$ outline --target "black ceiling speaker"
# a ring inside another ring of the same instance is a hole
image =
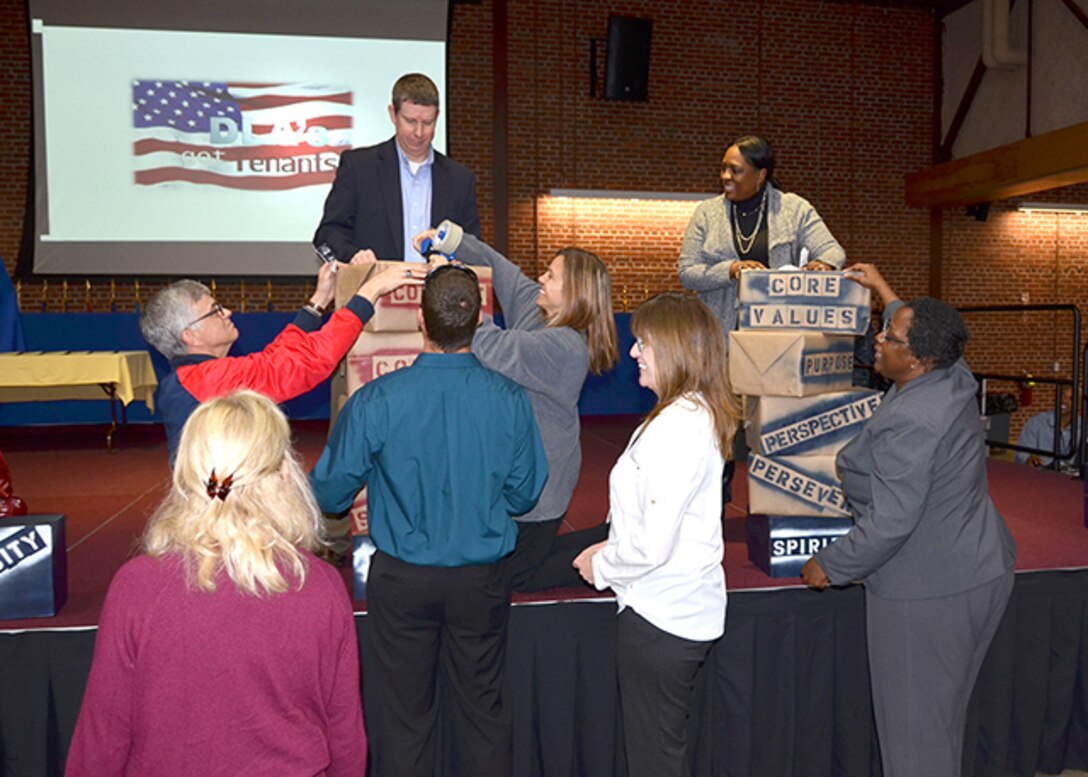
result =
[[[608,99],[634,101],[646,101],[648,96],[648,83],[652,19],[612,15],[609,18],[604,97]]]

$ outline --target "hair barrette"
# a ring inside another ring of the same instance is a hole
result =
[[[218,481],[214,468],[206,484],[206,491],[209,498],[213,499],[217,497],[223,502],[231,491],[233,480],[233,475],[229,475],[223,479],[221,483]]]

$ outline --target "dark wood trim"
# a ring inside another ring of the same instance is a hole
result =
[[[943,35],[945,25],[943,19],[935,18],[933,33],[933,107],[932,152],[933,164],[938,164],[949,160],[942,142],[942,129],[941,124],[942,98],[944,86],[943,73]],[[943,278],[942,272],[943,260],[943,213],[940,207],[930,207],[929,233],[928,295],[937,298],[942,298]]]
[[[507,133],[509,110],[508,49],[508,9],[507,0],[494,0],[492,16],[493,140],[493,193],[494,231],[493,246],[503,255],[509,254],[509,158]]]
[[[1088,14],[1083,10],[1072,0],[1061,0],[1070,11],[1081,23],[1088,30]]]
[[[952,158],[952,148],[965,121],[970,108],[980,87],[987,68],[980,57],[977,62],[967,87],[960,101],[946,137],[942,145],[942,161],[946,161]],[[1017,0],[1010,0],[1010,13],[1016,4]],[[1029,26],[1030,24],[1030,7],[1029,9]]]
[[[943,209],[939,206],[930,207],[929,232],[930,243],[929,248],[930,259],[929,264],[929,296],[937,298],[943,298]]]
[[[1034,0],[1028,0],[1027,18],[1026,73],[1026,94],[1025,117],[1025,138],[1030,138],[1032,134],[1032,95],[1033,71],[1032,67],[1033,61],[1033,18]]]
[[[952,158],[952,149],[966,119],[967,115],[980,87],[987,68],[980,57],[977,62],[974,70],[952,120],[947,134],[942,143],[939,157],[941,161],[946,161]]]

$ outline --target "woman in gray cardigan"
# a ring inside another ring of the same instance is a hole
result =
[[[617,358],[617,341],[608,270],[596,255],[573,247],[559,251],[536,283],[518,267],[488,245],[447,221],[437,228],[415,237],[417,251],[428,238],[436,251],[467,263],[491,267],[494,292],[503,312],[505,329],[488,319],[478,329],[471,349],[483,365],[517,382],[526,391],[535,414],[548,461],[549,477],[537,506],[519,518],[518,542],[508,564],[515,591],[534,591],[552,587],[581,585],[571,560],[587,545],[607,537],[607,524],[598,528],[599,536],[580,532],[577,543],[565,543],[556,537],[580,474],[581,456],[578,401],[587,373],[599,374],[611,368]]]
[[[739,139],[727,149],[722,161],[721,176],[724,195],[702,202],[697,206],[686,230],[679,257],[679,278],[683,287],[695,292],[719,318],[726,333],[736,327],[736,280],[744,269],[774,268],[791,265],[811,270],[840,269],[845,261],[845,253],[810,202],[795,194],[782,192],[774,176],[775,158],[768,142],[754,135]]]
[[[885,777],[923,777],[960,775],[967,706],[977,674],[1011,595],[1015,560],[1015,542],[989,495],[984,441],[976,396],[978,385],[962,358],[968,332],[958,313],[943,302],[926,297],[904,304],[872,265],[854,265],[857,281],[885,298],[885,330],[876,337],[875,368],[894,383],[864,430],[837,455],[837,467],[856,522],[852,530],[808,561],[802,572],[806,583],[817,589],[860,581],[865,585],[869,659],[873,701]]]

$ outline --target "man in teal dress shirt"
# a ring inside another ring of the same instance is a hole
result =
[[[528,398],[514,382],[481,366],[469,349],[480,315],[480,292],[474,273],[461,265],[447,265],[432,272],[424,286],[420,316],[425,348],[413,364],[363,386],[348,400],[311,478],[321,508],[328,513],[346,511],[360,487],[368,485],[369,527],[376,549],[367,583],[370,651],[374,661],[363,661],[372,776],[432,775],[438,738],[438,676],[449,677],[455,717],[451,722],[456,739],[460,774],[508,776],[512,767],[510,718],[502,687],[510,588],[502,560],[514,547],[518,530],[513,518],[534,506],[548,475],[544,451]]]

